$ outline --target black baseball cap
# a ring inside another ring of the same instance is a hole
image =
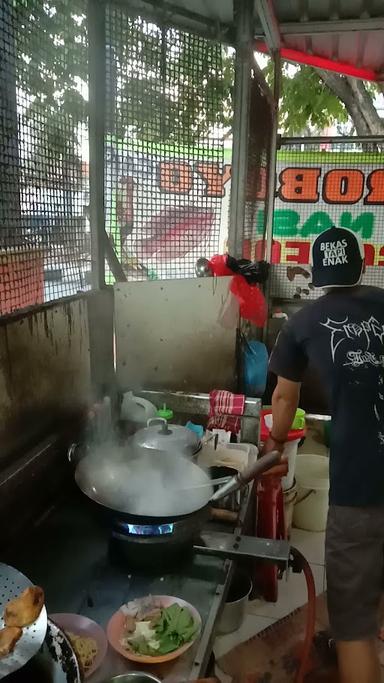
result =
[[[350,230],[345,228],[331,227],[319,235],[313,243],[311,252],[312,272],[312,281],[314,286],[319,288],[328,287],[351,287],[359,284],[363,273],[364,261],[364,247],[360,237]]]

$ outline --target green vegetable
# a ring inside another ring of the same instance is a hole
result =
[[[191,614],[186,608],[182,607],[175,603],[169,607],[162,609],[160,618],[154,626],[155,633],[160,645],[158,650],[158,654],[166,654],[177,649],[186,643],[191,641],[196,632],[197,627]]]
[[[197,630],[197,626],[190,612],[186,609],[175,603],[169,607],[162,609],[160,617],[155,624],[148,622],[137,622],[135,631],[127,640],[134,651],[139,654],[153,656],[160,655],[164,655],[174,651],[186,643],[191,641]]]

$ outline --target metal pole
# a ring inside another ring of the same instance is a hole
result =
[[[251,61],[253,54],[253,2],[249,0],[234,0],[234,14],[237,19],[234,98],[234,110],[232,156],[232,172],[230,214],[229,237],[228,241],[230,254],[237,258],[241,258],[243,249],[243,243],[245,212],[246,184],[248,157],[247,153],[248,141],[248,131],[250,96]]]
[[[90,219],[92,275],[92,288],[100,289],[105,286],[105,223],[104,200],[104,156],[106,67],[105,48],[105,7],[102,0],[88,0],[89,67],[89,147]]]
[[[342,136],[320,137],[283,137],[279,140],[281,145],[308,144],[334,144],[355,143],[368,144],[366,143],[380,144],[384,144],[384,135],[369,135],[365,136]]]
[[[266,235],[265,260],[271,264],[273,236],[273,221],[276,179],[276,170],[277,154],[279,101],[281,86],[281,59],[279,51],[275,51],[273,55],[274,63],[274,106],[272,114],[272,132],[270,150],[268,185],[267,202],[266,219]]]
[[[324,21],[317,21],[307,20],[296,22],[280,23],[279,26],[281,36],[312,35],[351,32],[384,31],[384,21],[382,17],[369,17],[371,18],[349,19],[335,19]],[[259,32],[262,36],[262,27],[256,27],[255,36]]]
[[[279,24],[277,20],[272,0],[258,0],[257,5],[257,10],[265,36],[265,40],[272,55],[279,50],[281,43]]]

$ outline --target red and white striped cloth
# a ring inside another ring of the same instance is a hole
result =
[[[245,396],[236,394],[223,390],[213,390],[210,394],[210,412],[207,427],[210,429],[222,429],[237,434],[240,430],[241,426],[241,422],[239,418],[234,416],[240,416],[244,414]]]

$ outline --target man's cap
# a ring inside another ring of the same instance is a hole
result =
[[[331,227],[319,235],[313,243],[311,252],[312,274],[312,281],[314,286],[319,288],[328,287],[351,287],[360,284],[364,263],[364,248],[360,237],[350,230],[345,228]]]

